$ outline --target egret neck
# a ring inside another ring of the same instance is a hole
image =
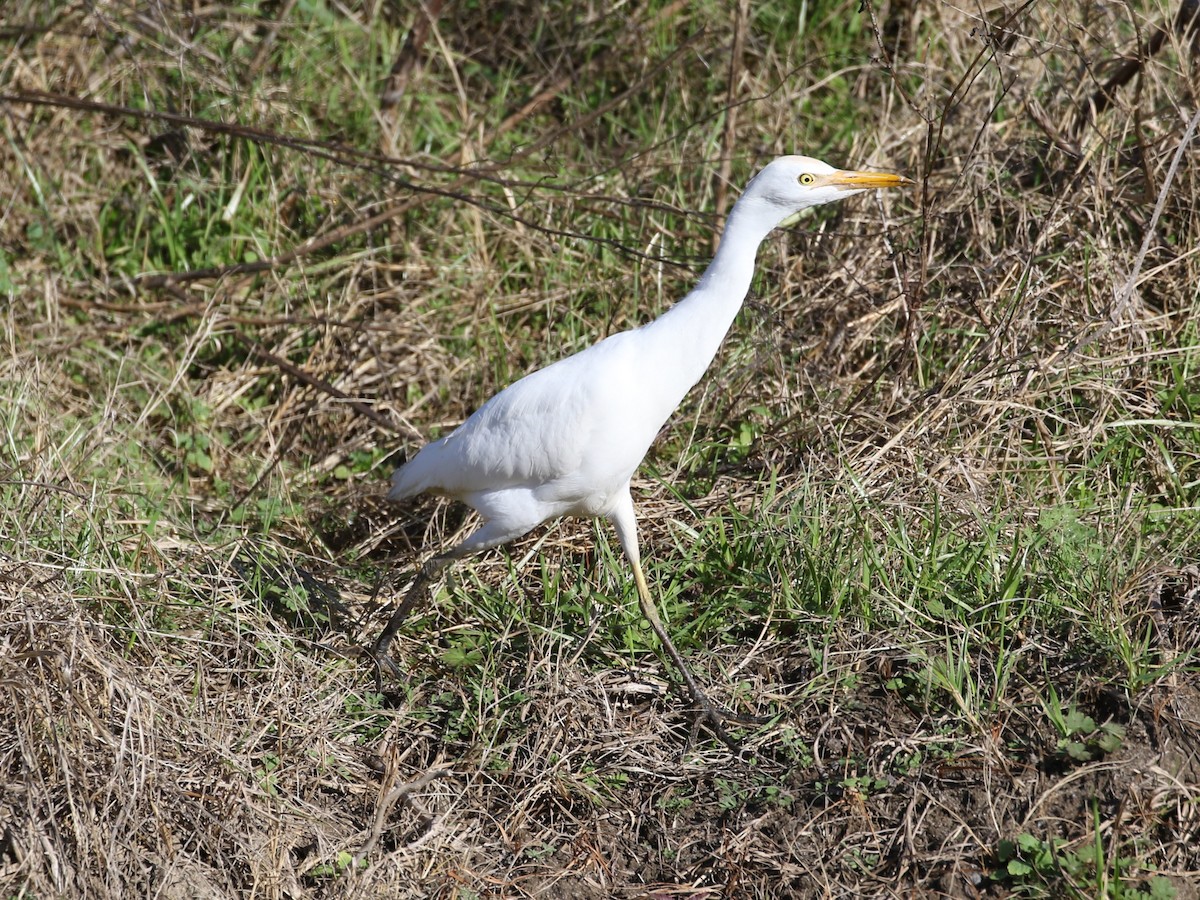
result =
[[[719,349],[750,289],[758,248],[766,237],[787,213],[765,200],[751,195],[748,190],[730,212],[715,256],[693,290],[661,316],[641,329],[657,358],[656,372],[675,389],[664,393],[663,399],[673,410],[689,389],[699,381]]]

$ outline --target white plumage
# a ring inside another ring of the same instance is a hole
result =
[[[376,658],[385,659],[387,644],[428,581],[453,560],[512,541],[543,522],[566,515],[610,518],[634,571],[641,607],[686,683],[699,710],[723,739],[722,715],[698,687],[659,620],[641,570],[630,480],[660,429],[713,359],[750,287],[758,247],[769,232],[799,211],[868,190],[910,183],[899,175],[839,170],[811,157],[787,156],[774,160],[752,179],[730,214],[716,255],[693,291],[659,318],[636,329],[620,333],[519,380],[491,398],[450,435],[427,445],[393,475],[389,499],[402,500],[427,491],[462,501],[478,511],[484,523],[463,542],[427,561],[374,647]]]

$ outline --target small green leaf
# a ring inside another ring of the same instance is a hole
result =
[[[1092,759],[1092,754],[1084,743],[1076,741],[1069,741],[1065,743],[1064,749],[1069,757],[1081,762],[1085,762]]]
[[[482,653],[477,649],[458,645],[447,649],[442,655],[443,661],[448,665],[455,668],[460,668],[478,666],[482,660]]]
[[[2,248],[0,248],[0,295],[11,295],[15,289],[15,285],[11,277],[8,259]]]
[[[1040,851],[1043,846],[1043,841],[1028,833],[1023,833],[1018,837],[1017,842],[1022,852],[1026,853]]]
[[[187,454],[187,459],[189,463],[207,473],[213,472],[213,462],[211,456],[207,453],[201,450],[193,450]]]
[[[1125,735],[1125,730],[1123,726],[1112,723],[1107,723],[1102,728],[1102,734],[1097,740],[1097,744],[1101,750],[1107,753],[1113,752],[1120,747]]]
[[[1163,876],[1153,876],[1149,882],[1149,896],[1150,900],[1174,900],[1177,896],[1177,892],[1170,879]]]
[[[1089,734],[1097,729],[1093,718],[1075,709],[1071,709],[1067,714],[1065,718],[1065,728],[1068,735],[1073,734]]]

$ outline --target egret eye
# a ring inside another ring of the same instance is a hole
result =
[[[798,181],[801,185],[808,186],[812,185],[815,181],[815,176],[809,173],[805,173],[798,176]]]

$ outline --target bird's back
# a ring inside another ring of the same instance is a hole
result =
[[[653,348],[647,346],[643,329],[618,334],[523,378],[490,399],[450,435],[423,447],[415,457],[394,473],[390,499],[403,499],[427,491],[465,500],[478,493],[523,487],[566,499],[613,492],[626,484],[679,398],[665,398],[647,380],[653,378]]]

